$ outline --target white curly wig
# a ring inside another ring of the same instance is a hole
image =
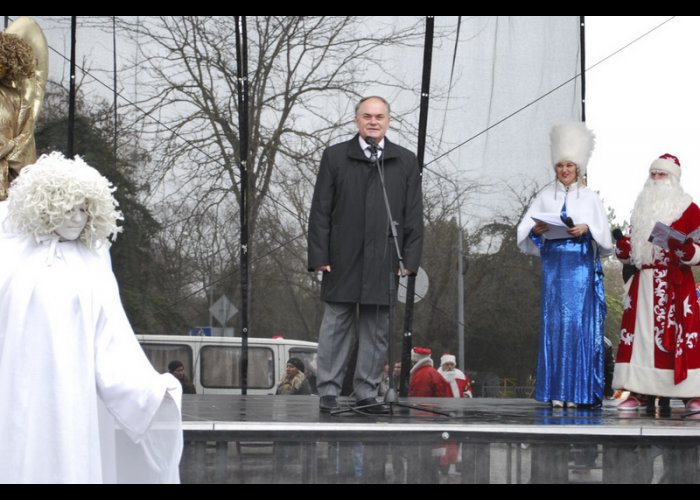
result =
[[[67,213],[75,207],[84,203],[87,208],[88,220],[79,238],[88,248],[95,248],[110,236],[113,240],[123,228],[117,226],[117,220],[124,220],[112,193],[116,190],[107,179],[77,156],[73,160],[65,158],[60,152],[53,152],[47,155],[42,155],[34,164],[24,167],[16,180],[12,183],[8,198],[8,219],[22,233],[33,235],[37,238],[51,234],[64,223]]]

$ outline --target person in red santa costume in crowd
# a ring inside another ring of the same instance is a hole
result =
[[[413,364],[410,373],[409,390],[408,397],[448,397],[451,393],[450,387],[443,377],[434,369],[431,357],[432,352],[430,348],[414,347],[411,353],[411,360]]]
[[[653,161],[649,170],[649,177],[635,203],[631,218],[630,235],[616,241],[616,255],[624,263],[632,263],[638,270],[628,285],[621,325],[620,339],[613,379],[613,388],[631,391],[630,397],[618,405],[618,411],[635,411],[646,407],[650,396],[681,398],[685,400],[687,409],[693,411],[700,410],[700,313],[691,266],[700,264],[700,246],[697,238],[669,238],[665,248],[649,241],[655,223],[660,222],[688,236],[700,227],[700,209],[680,185],[681,168],[679,159],[668,153]]]
[[[456,398],[465,397],[473,398],[473,393],[469,378],[461,370],[456,368],[456,357],[446,352],[440,359],[440,367],[437,371],[447,382],[450,386],[450,390],[448,393],[448,397],[452,396]]]
[[[462,371],[456,368],[456,357],[446,352],[440,359],[440,367],[437,371],[445,380],[449,386],[449,390],[446,396],[457,398],[466,397],[471,398],[473,394],[469,379]],[[440,471],[447,472],[454,470],[458,461],[459,449],[459,444],[454,442],[448,442],[444,448],[444,453],[440,457]]]

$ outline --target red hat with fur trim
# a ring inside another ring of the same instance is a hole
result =
[[[416,362],[422,359],[430,357],[432,353],[431,349],[427,348],[419,347],[413,347],[411,354],[411,360]]]
[[[451,363],[456,365],[456,358],[453,354],[446,353],[440,358],[440,362],[441,366],[445,364],[446,363]]]

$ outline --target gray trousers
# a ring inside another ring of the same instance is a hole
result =
[[[352,351],[354,336],[352,330],[356,328],[358,336],[358,356],[353,381],[353,387],[356,400],[364,399],[377,396],[378,386],[382,378],[384,364],[387,359],[389,316],[389,307],[385,306],[348,303],[326,302],[319,334],[317,365],[317,387],[320,396],[338,396],[341,391],[343,380],[346,374],[348,361]]]

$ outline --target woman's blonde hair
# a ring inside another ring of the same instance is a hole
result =
[[[31,77],[34,73],[37,65],[35,56],[30,45],[19,37],[13,34],[4,33],[0,33],[0,81],[6,81],[15,82],[22,79]]]
[[[117,220],[124,220],[112,193],[116,190],[107,179],[77,156],[73,160],[65,158],[60,152],[53,152],[48,155],[43,155],[33,164],[23,168],[18,178],[12,183],[8,198],[8,219],[20,232],[33,235],[37,238],[51,234],[64,223],[67,215],[74,207],[85,204],[88,217],[87,223],[79,238],[88,248],[94,248],[109,237],[113,239],[123,228],[117,226]]]

